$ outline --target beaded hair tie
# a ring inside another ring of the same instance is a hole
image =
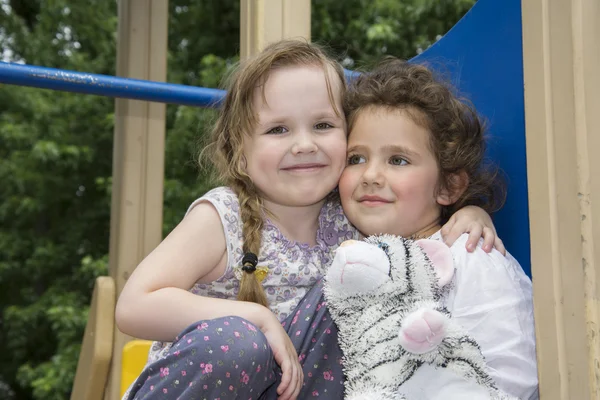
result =
[[[246,252],[242,260],[241,270],[246,273],[250,274],[254,274],[257,280],[261,282],[265,279],[268,274],[268,268],[263,266],[257,266],[258,262],[258,258],[255,254],[251,252]]]
[[[255,254],[251,252],[247,252],[244,256],[242,260],[242,270],[248,273],[253,273],[256,271],[256,267],[258,262],[258,258]]]

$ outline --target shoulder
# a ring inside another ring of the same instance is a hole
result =
[[[189,207],[186,213],[186,217],[193,213],[193,211],[201,204],[205,208],[208,206],[212,206],[213,213],[221,222],[226,231],[230,230],[235,233],[240,229],[241,220],[239,214],[239,201],[235,192],[230,187],[217,187],[207,192],[202,196],[194,201]]]
[[[222,219],[219,210],[210,202],[204,201],[201,199],[197,199],[190,208],[189,208],[179,226],[189,232],[194,231],[222,232],[224,231]]]
[[[496,267],[506,269],[515,273],[524,273],[518,261],[507,251],[506,256],[505,256],[494,248],[490,253],[485,252],[482,247],[483,243],[483,239],[480,239],[477,246],[473,252],[468,252],[466,248],[466,243],[468,239],[468,234],[464,233],[458,238],[450,248],[458,268],[460,266],[469,266],[479,264],[488,269]]]
[[[344,215],[340,200],[338,195],[332,193],[327,197],[322,209],[322,212],[329,217],[342,216]]]
[[[360,237],[358,230],[349,222],[343,210],[339,197],[336,193],[332,193],[327,199],[322,208],[319,218],[319,225],[324,229],[323,233],[325,241],[329,246],[336,246],[340,244],[344,241],[353,239],[357,241]]]
[[[466,244],[469,234],[462,234],[450,248],[456,269],[454,280],[454,288],[451,292],[467,294],[477,302],[481,301],[484,297],[491,301],[497,296],[516,296],[527,302],[532,296],[532,285],[531,280],[524,272],[518,261],[507,252],[506,256],[494,249],[489,254],[482,249],[483,239],[480,240],[476,249],[472,252],[466,251]],[[432,237],[432,239],[441,240],[439,233]],[[483,293],[487,294],[477,299]]]
[[[488,254],[482,248],[483,240],[482,238],[473,252],[468,252],[466,248],[467,234],[463,234],[451,247],[456,269],[454,293],[461,294],[462,298],[470,297],[476,303],[487,301],[492,302],[500,301],[501,298],[514,298],[517,303],[530,305],[532,294],[532,284],[530,279],[525,273],[516,259],[508,251],[506,257],[494,249]]]
[[[198,259],[206,258],[208,253],[215,254],[211,259],[217,260],[214,268],[200,278],[203,283],[212,282],[220,277],[227,271],[227,267],[232,257],[232,253],[240,244],[241,229],[237,217],[237,213],[233,214],[231,204],[237,204],[237,196],[228,188],[217,188],[208,192],[191,204],[182,221],[177,228],[183,231],[187,238],[191,251],[196,253]],[[197,245],[202,242],[202,246]]]
[[[211,208],[214,216],[218,219],[226,232],[236,237],[241,233],[241,221],[239,207],[239,201],[236,193],[229,187],[217,187],[207,192],[202,196],[194,201],[189,207],[186,213],[186,217],[194,214],[199,205],[202,205],[202,208]]]
[[[237,246],[241,232],[241,221],[239,215],[239,205],[237,197],[233,190],[228,187],[217,187],[207,192],[190,205],[185,215],[184,220],[191,229],[208,230],[214,233],[221,232],[219,236],[223,236],[228,248],[231,246]]]
[[[456,274],[445,304],[452,314],[454,320],[471,334],[480,345],[487,362],[490,373],[501,390],[521,398],[529,398],[535,392],[537,385],[532,285],[530,279],[524,272],[517,260],[508,253],[504,256],[495,250],[487,254],[482,248],[483,239],[471,254],[465,248],[468,235],[464,233],[450,248],[455,261]],[[515,370],[520,371],[519,375],[514,374]]]
[[[236,213],[239,208],[239,203],[238,198],[236,194],[231,188],[222,186],[212,189],[199,198],[194,201],[189,207],[186,213],[186,215],[190,213],[190,211],[200,203],[205,202],[211,203],[218,211],[222,208],[230,209],[236,211]]]

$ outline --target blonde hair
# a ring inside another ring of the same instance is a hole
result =
[[[258,121],[258,117],[253,100],[255,91],[260,88],[264,99],[264,85],[271,71],[278,68],[293,66],[318,66],[324,69],[329,97],[335,111],[339,116],[343,116],[343,111],[337,107],[328,71],[333,70],[340,79],[341,97],[345,94],[345,82],[343,68],[318,46],[301,40],[284,40],[269,45],[255,57],[241,63],[229,78],[226,88],[227,93],[210,136],[209,143],[202,152],[200,159],[207,158],[211,161],[218,181],[232,188],[238,196],[243,229],[243,252],[259,255],[265,211],[260,194],[245,170],[245,160],[243,152],[244,140],[250,136]],[[238,294],[238,300],[255,302],[267,306],[266,296],[261,284],[252,269],[242,271],[242,277]]]

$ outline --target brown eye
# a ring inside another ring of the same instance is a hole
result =
[[[323,122],[324,123],[319,123],[315,125],[315,128],[318,130],[322,130],[329,129],[333,127],[331,124]]]
[[[273,128],[268,131],[267,130],[267,134],[282,134],[287,132],[287,129],[281,126],[279,126]]]

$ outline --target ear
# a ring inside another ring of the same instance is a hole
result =
[[[449,177],[449,183],[448,187],[442,187],[439,191],[436,197],[436,200],[439,205],[446,206],[454,204],[460,197],[464,192],[468,186],[469,180],[467,173],[465,171],[461,171],[461,172],[453,174]]]
[[[438,282],[440,287],[447,285],[451,281],[454,274],[454,264],[452,254],[449,247],[442,242],[430,239],[422,239],[415,242],[423,251],[427,256],[431,262],[438,278]]]

